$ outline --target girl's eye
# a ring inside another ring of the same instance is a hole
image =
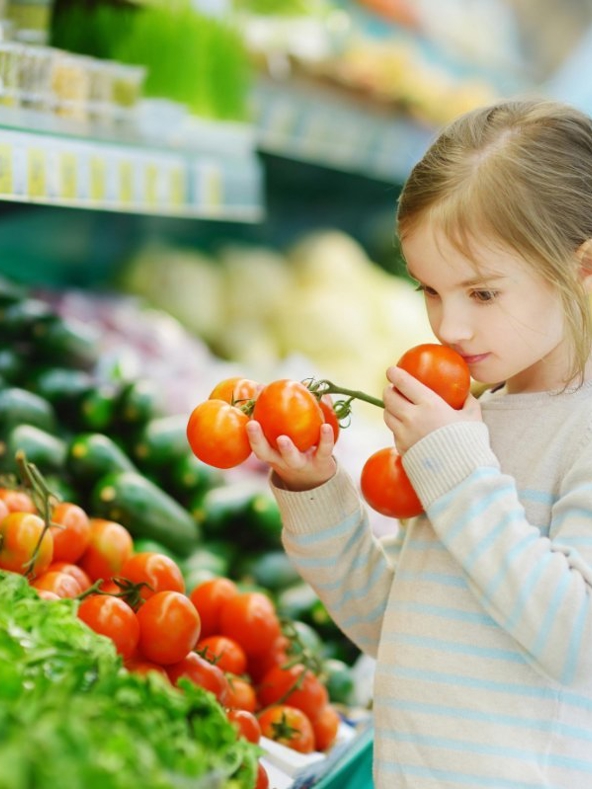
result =
[[[433,289],[428,286],[422,285],[423,284],[418,284],[415,288],[416,291],[422,292],[427,295],[430,296],[436,296],[437,292]]]
[[[498,294],[497,291],[489,290],[484,290],[480,291],[473,291],[472,295],[475,300],[484,303],[488,303],[494,301]]]

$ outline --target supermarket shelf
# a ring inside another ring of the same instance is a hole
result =
[[[344,171],[352,172],[389,182],[402,183],[415,163],[421,158],[433,135],[433,130],[411,119],[395,115],[393,111],[322,86],[291,78],[288,84],[261,76],[254,91],[254,114],[257,130],[259,149],[264,152]]]
[[[131,130],[113,131],[31,110],[0,107],[0,199],[13,201],[142,214],[248,222],[260,222],[263,212],[262,175],[251,127],[219,123],[202,123],[193,138],[181,146],[167,145],[145,139]]]

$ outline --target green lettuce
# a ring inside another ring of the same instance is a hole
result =
[[[92,789],[190,789],[249,789],[254,783],[259,749],[239,737],[213,695],[187,681],[177,690],[158,674],[140,675],[126,671],[110,640],[94,633],[76,617],[76,600],[47,601],[40,599],[21,575],[0,572],[0,786],[4,789]]]

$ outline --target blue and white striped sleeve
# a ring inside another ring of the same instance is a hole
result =
[[[500,470],[498,461],[489,447],[487,428],[483,423],[467,423],[447,426],[430,434],[405,453],[404,466],[424,506],[431,523],[441,542],[462,568],[474,593],[487,613],[515,640],[531,663],[552,680],[564,685],[573,684],[592,674],[592,466],[592,448],[588,447],[564,477],[561,492],[553,506],[548,531],[529,523],[519,497],[514,479]]]

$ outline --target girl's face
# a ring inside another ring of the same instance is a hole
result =
[[[561,300],[550,284],[531,270],[518,254],[501,246],[485,241],[473,245],[474,258],[468,259],[454,247],[441,232],[427,221],[420,224],[401,241],[410,276],[415,279],[424,293],[428,316],[433,332],[441,343],[454,349],[464,357],[474,380],[489,384],[506,382],[508,391],[513,393],[551,390],[563,387],[569,364],[565,334],[565,323]]]

